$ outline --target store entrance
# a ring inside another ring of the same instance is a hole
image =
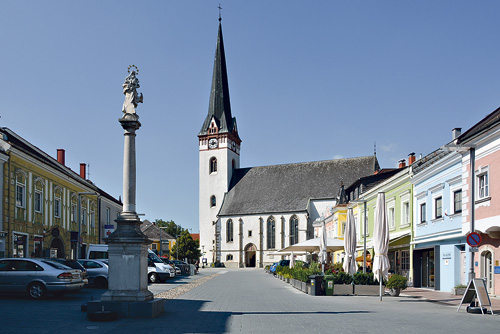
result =
[[[422,287],[426,287],[433,288],[435,287],[435,267],[434,250],[430,250],[428,251],[423,251],[421,259],[422,259],[421,266]]]

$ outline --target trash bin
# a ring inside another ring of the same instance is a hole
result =
[[[318,296],[323,295],[322,290],[322,286],[323,276],[321,275],[310,275],[309,278],[311,286],[311,295],[314,296]]]
[[[328,296],[333,296],[333,292],[334,284],[333,285],[334,280],[334,276],[332,275],[326,275],[325,277],[324,275],[325,285],[325,295]]]

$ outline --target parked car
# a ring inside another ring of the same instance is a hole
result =
[[[175,268],[175,274],[177,275],[181,275],[181,270],[178,266],[177,267],[173,261],[162,257],[161,260],[165,263],[169,265],[174,268]]]
[[[88,278],[89,284],[92,284],[99,288],[108,288],[108,265],[102,261],[98,260],[90,259],[79,259],[78,261],[87,271]]]
[[[80,270],[71,268],[59,263],[42,259],[16,258],[5,258],[0,260],[0,292],[14,292],[27,293],[31,298],[36,299],[42,298],[48,293],[59,295],[63,294],[69,291],[77,291],[83,288],[84,282],[82,279]]]
[[[175,277],[175,271],[173,267],[167,264],[163,261],[153,252],[150,249],[148,252],[148,279],[149,283],[165,282],[169,278]]]
[[[50,258],[49,258],[43,259],[46,260],[59,263],[64,265],[73,269],[77,269],[81,271],[81,275],[83,280],[85,284],[88,284],[88,276],[85,267],[77,261],[73,259]]]

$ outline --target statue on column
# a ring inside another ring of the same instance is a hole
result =
[[[142,93],[138,94],[137,89],[140,87],[138,78],[136,76],[136,72],[133,70],[125,79],[123,86],[122,84],[123,90],[124,95],[125,93],[125,100],[123,106],[122,111],[125,115],[129,114],[137,116],[135,109],[138,105],[138,103],[143,103],[143,97]],[[138,68],[136,66],[132,65],[133,67]],[[130,72],[130,66],[129,69]]]

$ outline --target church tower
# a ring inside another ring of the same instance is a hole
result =
[[[221,18],[219,17],[218,33],[213,72],[208,114],[198,135],[199,141],[199,213],[200,249],[204,254],[201,258],[206,258],[208,263],[220,261],[216,255],[219,248],[220,228],[217,224],[217,215],[222,204],[225,193],[229,190],[230,181],[234,170],[240,167],[240,148],[241,140],[238,134],[236,120],[231,113],[230,99],[221,23]]]

